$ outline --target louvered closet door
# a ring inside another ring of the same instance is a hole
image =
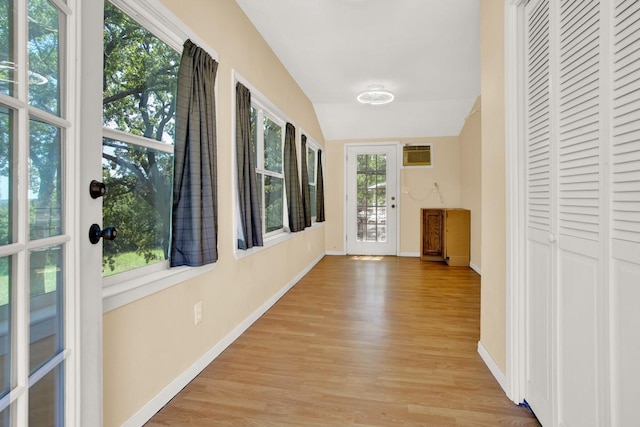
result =
[[[600,0],[560,0],[559,38],[558,161],[558,321],[557,325],[558,337],[558,425],[584,427],[602,425],[597,421],[601,413],[598,376],[602,374],[603,354],[599,353],[598,344],[603,337],[599,336],[598,324],[602,323],[602,312],[597,305],[606,290],[601,252],[602,234],[606,232],[606,224],[601,221],[603,205],[601,190],[603,183],[601,145],[606,139],[602,133],[600,67],[601,60],[600,31]]]
[[[528,333],[526,385],[527,400],[543,425],[551,425],[553,394],[552,361],[553,349],[553,318],[554,248],[552,236],[552,191],[550,125],[550,33],[548,0],[532,0],[525,6],[526,22],[526,131],[527,239],[527,323]]]
[[[611,309],[613,334],[611,338],[612,356],[612,424],[616,426],[638,425],[638,404],[640,400],[640,295],[640,2],[633,0],[622,1],[615,0],[614,27],[613,102],[611,164],[612,182],[610,192],[612,210],[611,214],[612,224],[611,238],[612,258],[611,268],[612,278],[612,298]]]

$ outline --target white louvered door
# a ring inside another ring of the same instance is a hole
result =
[[[552,421],[553,384],[552,367],[553,343],[553,302],[552,293],[554,286],[554,249],[552,229],[552,185],[550,132],[551,128],[550,81],[550,43],[549,0],[535,0],[529,2],[525,10],[527,26],[526,37],[527,44],[526,61],[526,119],[527,211],[527,321],[528,343],[527,350],[526,399],[542,423],[547,425]]]
[[[580,427],[599,426],[628,426],[637,424],[636,408],[640,400],[640,203],[640,2],[636,0],[529,0],[525,6],[525,122],[524,126],[526,166],[526,272],[527,344],[526,399],[544,426]]]
[[[601,96],[600,0],[560,0],[559,38],[558,163],[558,320],[557,326],[558,336],[558,425],[583,427],[601,425],[598,421],[600,415],[598,379],[604,369],[598,344],[604,338],[598,328],[603,319],[599,304],[606,295],[606,280],[603,274],[604,255],[601,251],[602,234],[606,232],[606,222],[602,221],[604,205],[601,190],[604,180],[602,169],[603,151],[606,139],[600,109],[604,105]]]
[[[640,401],[640,282],[640,3],[636,0],[616,0],[613,21],[614,30],[613,45],[612,87],[611,156],[611,259],[611,358],[612,374],[611,379],[612,401],[611,416],[613,426],[629,426],[638,424],[637,408]]]

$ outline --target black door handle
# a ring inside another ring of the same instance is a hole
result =
[[[94,199],[104,196],[106,192],[106,188],[105,184],[96,180],[92,180],[90,183],[90,196]]]
[[[116,239],[117,235],[117,229],[114,227],[108,227],[102,230],[98,224],[92,224],[89,231],[89,239],[92,244],[97,244],[100,240],[100,238],[111,241]]]

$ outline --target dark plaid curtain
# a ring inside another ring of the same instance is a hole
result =
[[[215,262],[218,258],[217,239],[216,117],[214,88],[218,64],[211,56],[188,39],[184,44],[178,76],[178,84],[176,106],[176,135],[174,153],[174,174],[172,220],[172,238],[170,263],[172,267],[185,265],[192,266],[199,266]]]
[[[317,160],[317,170],[316,199],[316,222],[325,222],[324,194],[323,176],[322,159],[322,151],[318,149]]]
[[[305,226],[304,208],[303,204],[298,171],[298,165],[295,141],[295,128],[291,123],[287,123],[286,128],[284,150],[284,175],[288,209],[289,227],[291,232],[297,232],[303,230]]]
[[[312,219],[310,196],[309,181],[307,159],[307,138],[304,134],[301,137],[301,174],[302,196],[303,202],[304,222],[306,227],[311,227],[311,217]]]
[[[258,186],[256,172],[256,160],[254,156],[255,149],[251,135],[251,95],[249,89],[240,83],[236,84],[236,146],[238,201],[239,220],[238,241],[238,248],[244,250],[256,246],[263,246],[263,236],[261,210],[260,203],[261,197]]]

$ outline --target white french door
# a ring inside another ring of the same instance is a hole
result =
[[[73,0],[0,0],[0,426],[45,426],[100,425],[100,404],[90,390],[86,397],[81,395],[81,371],[87,368],[86,360],[100,359],[99,345],[90,349],[82,334],[100,338],[101,310],[81,313],[80,306],[89,300],[80,286],[80,254],[85,246],[80,229],[80,191],[79,172],[80,161],[78,92],[80,80],[78,57],[79,10]],[[98,365],[90,362],[94,385],[100,374]],[[83,416],[89,408],[98,411],[96,415]],[[97,280],[82,286],[100,286],[99,275]],[[99,302],[100,290],[92,292],[94,300]],[[90,256],[99,261],[101,255],[89,252]]]
[[[347,181],[346,186],[347,200],[346,204],[347,254],[370,255],[397,255],[397,212],[398,208],[397,193],[397,145],[351,145],[346,147]]]

